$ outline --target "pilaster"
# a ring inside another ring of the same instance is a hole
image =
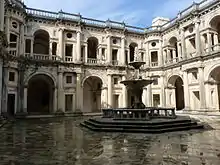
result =
[[[124,35],[121,39],[121,61],[122,65],[125,65],[126,64],[125,51],[125,37]]]
[[[123,106],[124,108],[128,107],[128,97],[127,88],[124,84],[122,88],[122,94],[123,92],[122,96],[123,94]],[[126,80],[126,77],[124,76],[122,76],[122,81]]]
[[[77,58],[76,59],[77,62],[81,62],[81,31],[77,31],[77,38],[76,51],[77,53],[76,54]]]
[[[113,99],[112,101],[113,97],[112,86],[112,75],[109,74],[108,77],[108,108],[112,108],[113,104]]]
[[[196,42],[195,40],[196,46],[196,55],[199,56],[201,55],[201,44],[200,29],[200,20],[197,20],[195,24],[196,36],[195,35],[196,39]]]
[[[184,28],[181,28],[181,40],[182,50],[182,54],[181,54],[183,59],[186,59],[187,58],[186,49],[185,35],[185,31]]]
[[[206,105],[205,92],[204,76],[204,69],[203,67],[199,67],[198,69],[199,79],[199,87],[200,93],[199,91],[200,97],[200,109],[202,110],[206,109]]]
[[[188,78],[188,73],[189,72],[185,71],[183,73],[183,84],[184,92],[184,96],[185,110],[189,110],[190,108],[190,98],[189,93]]]
[[[24,47],[25,48],[24,32],[24,26],[23,22],[20,26],[20,36],[19,49],[19,55],[24,55],[25,51]]]
[[[75,78],[77,78],[76,85],[76,112],[82,112],[83,110],[83,89],[81,83],[82,85],[82,75],[81,73],[77,73],[77,77]]]
[[[65,110],[64,111],[65,107],[64,103],[65,99],[64,101],[64,96],[63,81],[63,73],[64,72],[60,71],[58,73],[58,89],[57,93],[58,93],[57,95],[58,99],[58,111],[64,112]]]
[[[0,31],[4,31],[4,14],[5,10],[4,5],[4,0],[1,0],[0,3]]]
[[[109,34],[107,37],[107,63],[111,64],[112,59],[111,48],[111,37]]]
[[[64,56],[64,40],[63,31],[64,31],[61,27],[59,30],[59,52],[58,56],[62,59],[66,58]]]

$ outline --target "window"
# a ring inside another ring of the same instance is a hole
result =
[[[115,80],[113,82],[115,83],[113,84],[118,84],[118,78],[115,77],[113,80]]]
[[[54,42],[52,44],[52,55],[56,55],[57,49],[57,44],[58,43]]]
[[[9,81],[14,82],[15,80],[15,73],[13,72],[9,72]]]
[[[18,23],[16,22],[12,22],[12,27],[16,29],[17,29],[18,25]]]
[[[68,33],[66,34],[67,38],[72,38],[72,33]]]
[[[72,82],[72,76],[66,76],[66,82],[67,84],[71,84]]]
[[[27,53],[31,53],[31,40],[30,39],[26,39],[25,42],[25,52]]]
[[[153,86],[154,85],[158,85],[158,78],[154,78]]]
[[[71,44],[66,44],[65,55],[66,56],[67,56],[71,57],[72,55],[72,51],[73,45]]]
[[[156,42],[152,42],[151,45],[153,47],[155,47],[156,46]]]
[[[193,80],[197,80],[198,79],[198,75],[197,72],[192,72],[192,76]]]
[[[116,44],[117,43],[117,39],[113,39],[113,44]]]

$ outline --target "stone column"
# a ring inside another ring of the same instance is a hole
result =
[[[112,108],[113,104],[113,99],[112,101],[113,97],[112,87],[113,89],[112,84],[112,76],[110,75],[108,75],[108,108]]]
[[[210,53],[212,49],[212,37],[211,33],[207,33],[207,37],[208,47],[208,53]]]
[[[86,44],[85,47],[85,63],[87,63],[88,53],[88,44]]]
[[[61,27],[59,30],[59,52],[58,56],[62,59],[64,59],[65,58],[64,53],[64,41],[63,30]]]
[[[65,102],[64,97],[63,82],[64,81],[63,78],[63,72],[59,72],[58,75],[58,111],[64,112],[65,111],[65,107],[64,102]]]
[[[148,102],[147,106],[150,107],[152,106],[152,90],[151,85],[150,83],[147,87],[147,104]]]
[[[218,34],[214,34],[214,46],[215,44],[214,50],[216,50],[214,51],[219,50],[219,46],[218,43],[219,45],[218,38]]]
[[[163,57],[164,61],[163,59],[164,65],[166,65],[167,61],[167,50],[165,49],[163,49]]]
[[[57,107],[58,109],[57,103],[58,105],[58,92],[57,87],[54,88],[53,99],[53,105],[54,103],[53,108],[53,113],[54,113],[58,110]]]
[[[0,62],[0,80],[3,80],[3,76],[5,76],[1,74],[3,74],[3,63],[1,59]],[[0,98],[4,99],[3,98],[2,95],[2,91],[3,85],[4,84],[0,83]],[[0,114],[1,116],[2,108],[2,101],[0,101]]]
[[[163,57],[162,53],[163,55],[162,50],[162,40],[159,40],[159,45],[158,58],[158,66],[162,66],[163,62]]]
[[[103,87],[102,89],[101,96],[101,108],[108,108],[108,101],[107,97],[108,89],[107,87]]]
[[[77,57],[77,59],[76,57],[77,62],[81,62],[81,31],[77,31],[77,42],[76,46],[77,54],[76,52]]]
[[[149,53],[149,42],[146,42],[145,45],[146,45],[145,48],[146,49],[145,58],[146,66],[149,67],[150,66]]]
[[[110,64],[111,64],[112,59],[111,48],[111,37],[109,34],[107,37],[107,63]]]
[[[9,43],[10,39],[10,17],[8,16],[6,16],[6,23],[5,21],[6,27],[6,34],[7,40]],[[9,47],[8,46],[8,48],[9,48]]]
[[[0,31],[4,31],[4,17],[5,11],[4,4],[4,0],[1,0],[0,3]]]
[[[195,35],[196,39],[195,37],[196,51],[196,55],[199,56],[201,55],[201,44],[200,29],[200,22],[198,19],[196,23],[195,23],[196,37]]]
[[[53,43],[54,42],[50,41],[49,50],[49,59],[52,60],[52,55],[53,55],[52,53],[52,49],[53,45],[52,47]]]
[[[167,48],[167,63],[171,63],[171,54],[170,49]]]
[[[32,37],[31,41],[31,45],[30,56],[33,56],[34,43],[34,39]]]
[[[25,51],[24,49],[25,47],[24,31],[24,24],[21,24],[20,27],[20,35],[19,48],[19,55],[24,55]]]
[[[174,49],[172,50],[173,54],[173,63],[177,62],[177,58],[176,60],[177,57],[176,54],[176,50]]]
[[[121,61],[122,65],[125,65],[126,64],[125,51],[125,39],[124,35],[121,39]]]
[[[178,44],[177,47],[178,56],[178,60],[181,61],[182,60],[181,56],[182,58],[182,52],[181,51],[182,47],[180,42],[176,43]]]
[[[127,88],[124,84],[122,87],[123,99],[123,106],[124,108],[128,107],[128,97],[127,94],[128,96],[127,92]],[[122,81],[126,80],[126,77],[124,76],[122,76]]]
[[[23,110],[24,111],[22,112],[27,113],[27,101],[28,93],[28,89],[26,85],[24,88],[24,102],[23,107],[24,105]]]
[[[76,97],[77,95],[76,100],[76,112],[83,112],[83,92],[82,81],[82,77],[81,73],[77,73],[76,82]]]
[[[164,107],[166,106],[165,93],[165,88],[164,83],[165,85],[164,81],[164,77],[163,74],[160,78],[162,83],[161,84],[161,106]]]
[[[188,78],[188,73],[189,72],[185,71],[183,73],[183,84],[184,92],[184,96],[185,110],[189,110],[190,108],[190,98],[189,93]]]
[[[182,59],[186,59],[187,57],[186,52],[186,48],[185,35],[185,31],[183,27],[181,30],[181,44],[182,48],[181,46],[182,51],[182,55],[181,53],[182,56]]]
[[[72,61],[75,62],[75,44],[72,44]]]
[[[199,91],[200,97],[200,109],[206,109],[206,105],[205,92],[204,76],[204,69],[203,67],[199,67],[198,69],[199,79],[199,87],[200,93]]]

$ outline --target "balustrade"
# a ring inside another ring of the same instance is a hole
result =
[[[173,108],[169,108],[151,107],[147,107],[144,109],[128,109],[124,108],[118,109],[103,109],[103,117],[106,118],[112,118],[117,120],[121,120],[126,119],[126,120],[131,119],[131,120],[136,119],[148,120],[154,118],[176,118],[175,109]]]
[[[158,66],[158,62],[151,62],[151,66],[153,67],[157,67]]]
[[[73,62],[73,58],[71,57],[67,57],[66,55],[65,60],[67,62]]]

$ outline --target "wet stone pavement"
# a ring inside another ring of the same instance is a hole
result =
[[[120,165],[203,165],[220,165],[220,121],[218,120],[210,119],[215,127],[215,129],[207,131],[193,131],[169,133],[157,135],[137,134],[103,133],[92,132],[79,126],[82,119],[70,118],[62,118],[58,119],[43,119],[19,121],[6,125],[0,129],[0,165]]]

